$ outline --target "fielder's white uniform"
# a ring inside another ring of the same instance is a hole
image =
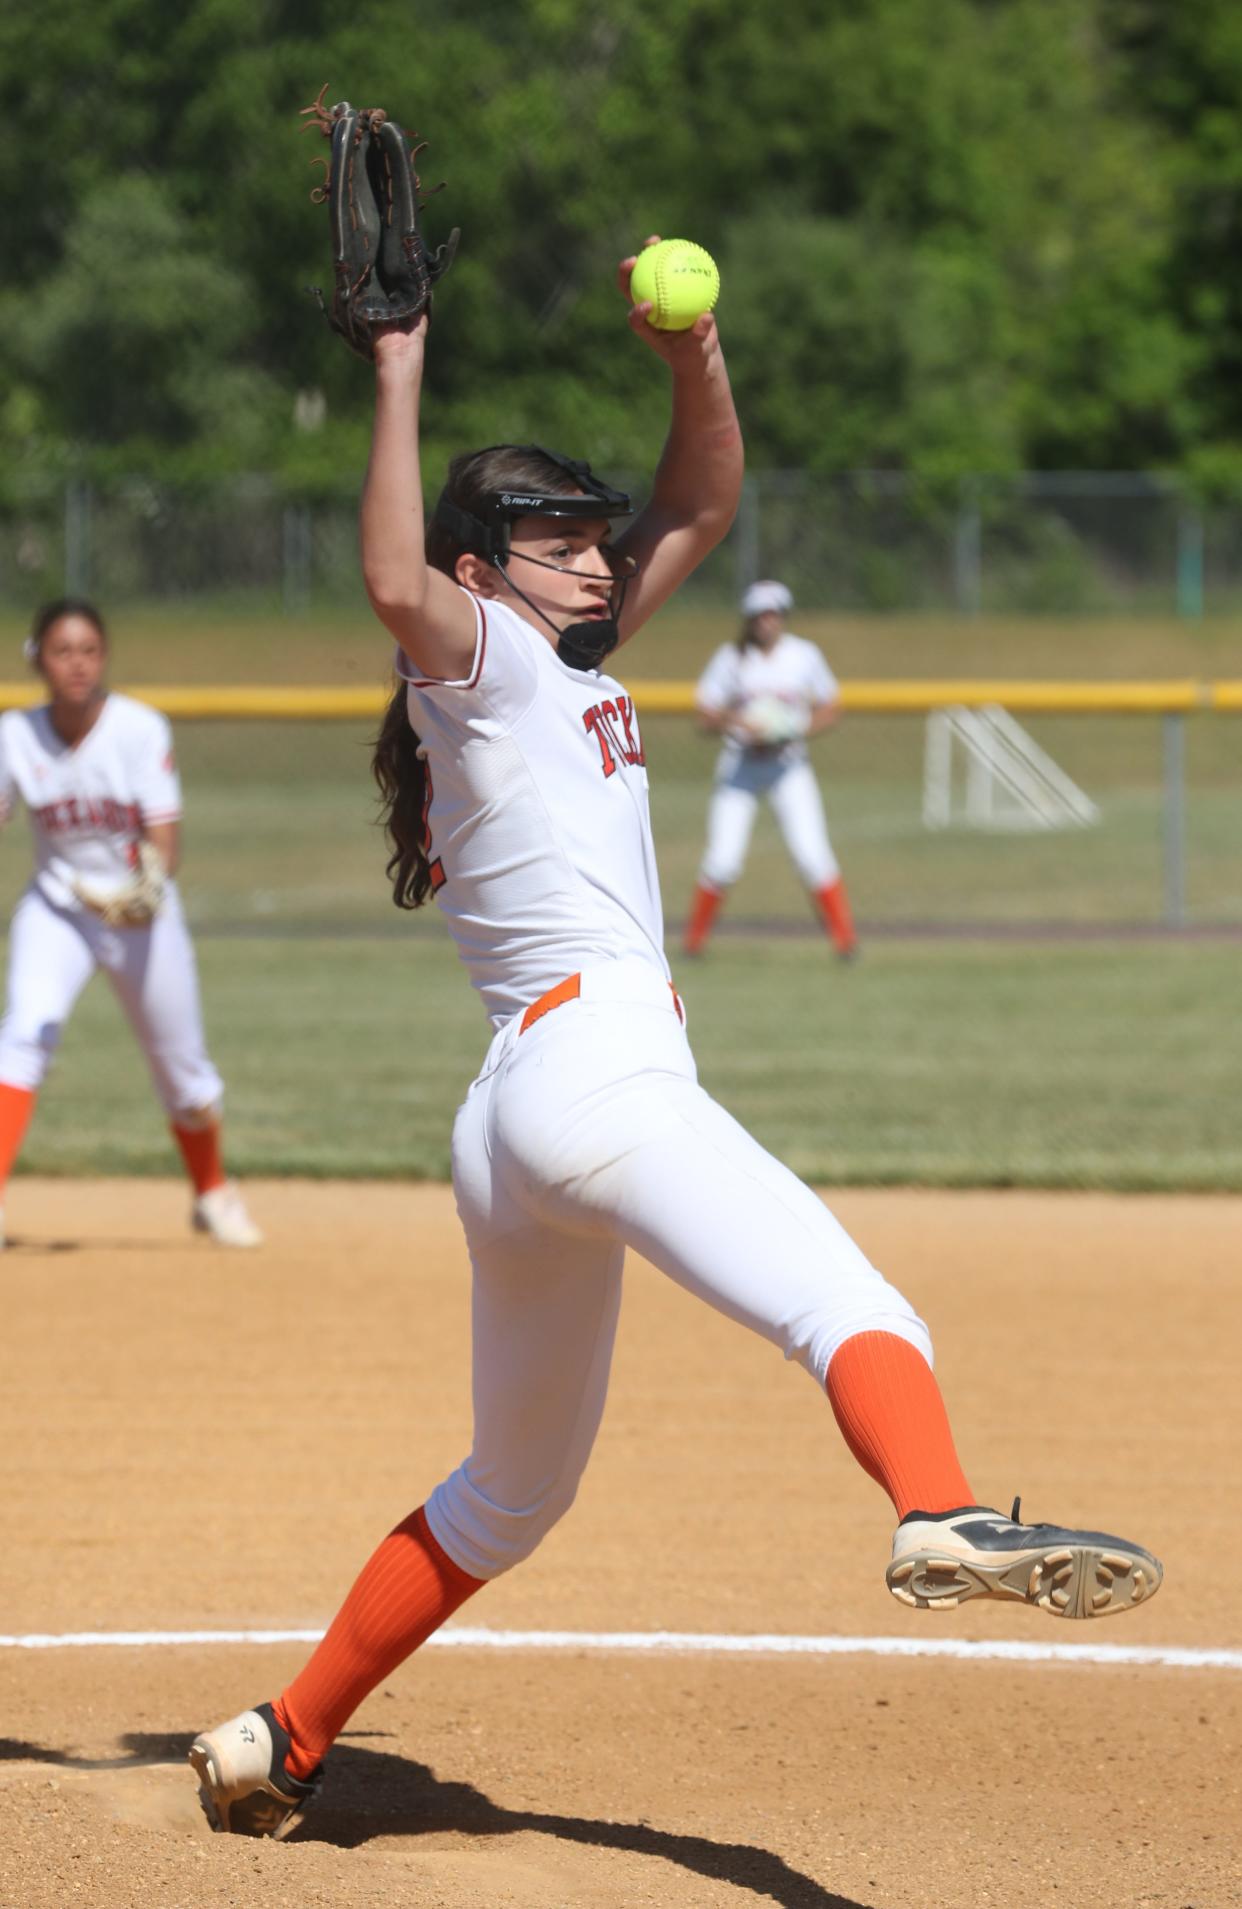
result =
[[[806,1186],[770,1155],[700,1088],[665,956],[642,742],[632,702],[615,678],[568,667],[544,638],[505,605],[477,602],[478,636],[471,672],[452,684],[407,676],[410,719],[425,744],[429,774],[428,845],[438,902],[496,1031],[482,1068],[455,1120],[453,1184],[473,1263],[474,1444],[469,1458],[432,1493],[425,1512],[436,1541],[470,1575],[490,1579],[528,1555],[572,1501],[602,1414],[620,1299],[623,1252],[630,1245],[690,1291],[772,1341],[822,1383],[836,1348],[855,1332],[899,1334],[931,1359],[927,1329]],[[577,992],[549,1011],[540,997],[577,974]]]
[[[754,746],[727,734],[718,761],[708,818],[707,843],[699,874],[700,883],[718,891],[732,886],[742,872],[760,799],[768,799],[791,856],[806,887],[817,892],[839,880],[840,869],[829,839],[819,788],[800,735],[775,746]],[[791,633],[782,633],[770,650],[733,643],[719,649],[701,676],[695,694],[699,709],[714,716],[745,713],[747,706],[770,701],[787,704],[806,719],[814,707],[837,699],[840,687],[822,654],[814,644]]]
[[[7,1004],[0,1030],[0,1082],[32,1090],[39,1088],[80,990],[98,967],[106,972],[144,1049],[161,1101],[173,1119],[213,1107],[221,1098],[222,1084],[204,1045],[195,960],[175,883],[169,882],[159,914],[147,927],[108,927],[76,898],[72,884],[76,877],[99,889],[120,888],[130,879],[144,827],[180,820],[181,798],[169,724],[161,714],[127,697],[110,692],[92,729],[72,747],[56,733],[47,706],[0,714],[0,822],[9,820],[20,798],[29,813],[35,847],[35,872],[11,922]]]

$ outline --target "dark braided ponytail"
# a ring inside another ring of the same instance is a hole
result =
[[[386,866],[396,907],[412,910],[422,906],[432,889],[427,818],[427,772],[419,737],[410,724],[405,682],[397,682],[373,746],[372,769],[380,795],[380,820],[392,852]],[[563,468],[531,446],[499,446],[457,457],[450,463],[444,494],[462,510],[472,511],[484,495],[504,488],[556,494],[570,491]],[[427,563],[452,578],[463,547],[433,520],[428,524],[425,542]]]

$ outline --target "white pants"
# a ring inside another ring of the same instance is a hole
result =
[[[784,841],[805,886],[815,892],[836,881],[841,871],[830,842],[819,787],[809,762],[804,759],[783,766],[778,755],[746,750],[734,766],[723,771],[716,782],[709,805],[707,843],[700,871],[701,883],[723,890],[735,883],[742,872],[760,799],[766,795],[775,815]]]
[[[34,1090],[41,1085],[75,1002],[96,968],[106,971],[146,1055],[160,1100],[171,1117],[210,1108],[222,1098],[222,1083],[205,1049],[194,953],[176,890],[171,883],[158,917],[146,928],[109,928],[87,911],[56,908],[36,886],[27,890],[15,910],[10,929],[7,1005],[0,1029],[0,1082]]]
[[[453,1139],[454,1186],[473,1264],[473,1450],[464,1463],[432,1493],[426,1509],[431,1530],[452,1560],[475,1577],[492,1578],[527,1556],[571,1504],[601,1420],[618,1315],[624,1252],[630,1246],[688,1290],[773,1343],[822,1383],[836,1348],[859,1331],[880,1330],[906,1338],[931,1362],[930,1336],[905,1299],[883,1279],[811,1190],[773,1157],[699,1087],[689,1046],[668,985],[651,966],[627,960],[585,970],[581,998],[553,1010],[522,1034],[516,1018],[500,1031],[456,1121]]]

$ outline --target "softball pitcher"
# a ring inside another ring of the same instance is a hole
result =
[[[787,848],[839,955],[848,960],[856,953],[856,938],[844,883],[829,839],[819,787],[807,756],[806,741],[837,722],[839,693],[836,679],[817,646],[787,631],[784,619],[794,604],[786,585],[770,579],[750,585],[741,600],[742,629],[737,642],[723,647],[712,657],[697,686],[696,702],[701,724],[708,733],[724,736],[709,810],[707,843],[685,930],[683,949],[689,956],[702,953],[725,893],[741,875],[760,799],[770,802]]]
[[[103,618],[89,601],[66,598],[44,606],[36,618],[26,653],[50,692],[47,704],[0,715],[0,820],[8,821],[19,798],[26,806],[34,838],[35,870],[10,925],[7,1003],[0,1031],[0,1200],[30,1120],[38,1093],[74,1003],[96,969],[105,971],[139,1039],[194,1190],[192,1225],[223,1246],[250,1247],[262,1240],[222,1162],[220,1107],[222,1084],[204,1045],[195,961],[173,875],[178,857],[181,799],[168,721],[156,711],[104,687],[108,645]]]
[[[630,696],[604,666],[727,532],[738,499],[743,453],[716,327],[708,316],[681,334],[655,331],[638,303],[629,323],[672,373],[672,421],[648,506],[627,529],[628,500],[579,462],[530,446],[503,445],[456,459],[424,540],[417,432],[426,321],[378,339],[374,438],[360,525],[369,599],[400,647],[400,682],[378,740],[376,771],[388,803],[395,899],[407,907],[434,895],[490,1021],[494,1038],[454,1123],[453,1181],[473,1266],[473,1446],[467,1458],[376,1549],[305,1668],[278,1697],[202,1734],[189,1751],[210,1821],[223,1831],[283,1834],[317,1787],[322,1756],[363,1698],[474,1593],[528,1556],[573,1502],[605,1401],[626,1247],[802,1365],[829,1401],[853,1455],[892,1497],[899,1522],[886,1577],[896,1596],[921,1609],[993,1594],[1078,1617],[1125,1609],[1156,1590],[1161,1568],[1141,1547],[1106,1535],[1016,1522],[977,1505],[955,1453],[924,1325],[807,1187],[765,1151],[698,1086],[681,1003],[666,965],[641,728]]]

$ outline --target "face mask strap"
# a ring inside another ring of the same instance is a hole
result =
[[[493,559],[494,566],[517,596],[545,625],[555,638],[558,657],[571,667],[585,671],[598,670],[603,661],[617,646],[620,640],[619,621],[628,585],[638,566],[628,576],[614,578],[611,607],[612,613],[608,619],[590,619],[568,625],[564,630],[559,630],[551,620],[513,580],[507,568],[507,560]]]

